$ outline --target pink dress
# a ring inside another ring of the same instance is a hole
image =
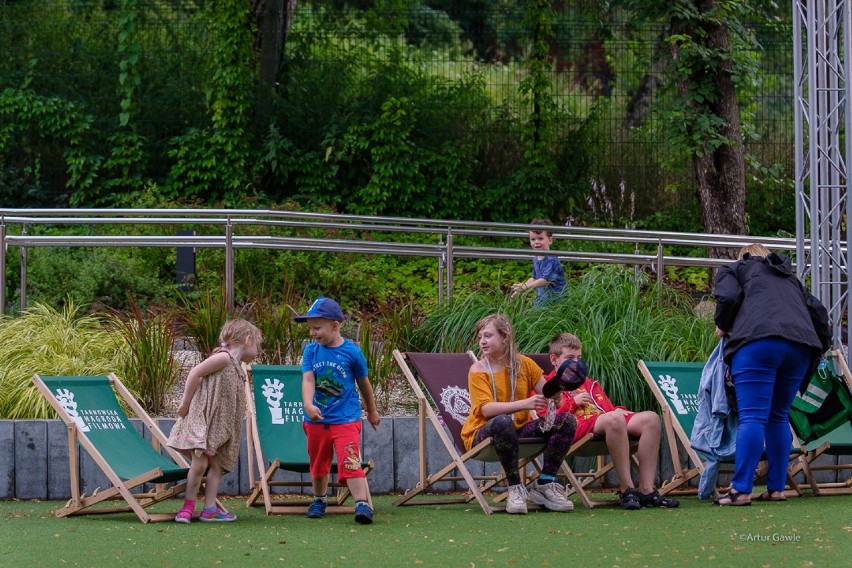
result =
[[[191,402],[187,415],[177,420],[169,436],[168,445],[182,452],[191,454],[193,450],[201,450],[225,472],[232,471],[237,461],[241,442],[242,424],[246,408],[245,390],[244,389],[245,377],[239,363],[231,357],[231,364],[219,371],[201,378],[200,382]]]

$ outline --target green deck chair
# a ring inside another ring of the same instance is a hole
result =
[[[696,489],[689,486],[690,481],[700,476],[704,469],[704,459],[701,454],[693,449],[690,444],[691,434],[696,420],[701,376],[704,366],[702,362],[683,363],[671,362],[647,362],[639,360],[638,367],[662,409],[662,417],[674,469],[674,477],[663,484],[659,491],[663,495],[669,493],[695,493]],[[792,470],[788,467],[787,476],[790,494],[801,496],[801,489],[794,479]],[[766,462],[761,462],[756,474],[757,479],[766,475]],[[685,467],[681,464],[680,449],[686,454],[689,466]],[[802,452],[797,448],[791,448],[791,460],[796,459]],[[729,461],[722,462],[733,464],[733,460]]]
[[[841,472],[852,469],[852,463],[840,463],[840,457],[852,455],[852,375],[842,353],[835,350],[829,358],[829,365],[833,364],[833,372],[828,376],[829,384],[813,390],[814,385],[809,385],[809,389],[795,400],[791,412],[791,424],[804,453],[800,458],[796,471],[803,471],[814,495],[852,494],[852,476],[845,479],[838,477],[829,481],[817,481],[816,472],[834,472],[839,476]],[[824,455],[833,456],[836,463],[817,464],[816,460]]]
[[[142,522],[174,520],[174,514],[150,514],[146,510],[149,506],[182,493],[185,489],[189,464],[181,454],[167,446],[167,438],[116,376],[40,376],[36,374],[32,380],[68,428],[69,461],[72,497],[64,507],[55,512],[58,517],[77,515],[134,511]],[[87,452],[113,485],[105,490],[98,489],[91,495],[81,494],[78,443]],[[146,441],[129,420],[116,397],[116,391],[152,434],[152,442]],[[92,507],[109,500],[123,500],[127,505],[108,507]],[[143,489],[146,484],[156,484],[154,490],[132,493],[133,489]],[[160,453],[158,447],[165,448],[174,461],[170,461]],[[170,482],[181,482],[168,488],[164,485]]]
[[[303,428],[302,372],[299,366],[265,365],[251,365],[251,381],[245,385],[248,411],[247,430],[250,484],[252,492],[247,501],[247,506],[259,506],[261,496],[267,514],[305,514],[312,500],[272,493],[272,487],[299,489],[312,486],[310,481],[273,479],[278,469],[298,473],[309,473],[309,461],[306,438]],[[330,483],[337,491],[335,499],[330,500],[326,513],[354,513],[354,506],[343,506],[350,494],[346,484]],[[373,462],[362,462],[362,467],[367,475],[373,468]],[[335,458],[332,465],[332,474],[336,473],[337,463]],[[255,471],[260,479],[255,481]]]

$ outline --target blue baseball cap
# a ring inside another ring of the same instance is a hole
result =
[[[313,303],[306,314],[294,317],[292,321],[299,322],[304,322],[311,318],[322,318],[334,321],[342,322],[344,319],[343,313],[338,303],[333,299],[325,297],[320,297]]]

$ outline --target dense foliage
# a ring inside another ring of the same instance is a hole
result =
[[[82,1],[2,3],[0,10],[0,193],[6,206],[134,205],[138,202],[323,207],[351,213],[519,221],[541,216],[593,225],[587,203],[594,181],[614,188],[623,182],[636,196],[636,224],[649,227],[701,229],[693,176],[684,152],[714,117],[684,114],[668,66],[666,3],[604,2],[394,0],[390,2],[322,0],[295,2],[271,105],[260,107],[269,95],[258,83],[257,17],[246,0],[123,0],[118,2]],[[785,11],[768,13],[738,2],[718,2],[735,31],[756,41],[736,45],[733,54],[752,71],[740,73],[738,87],[747,155],[747,210],[750,232],[765,235],[794,227],[790,149],[793,137],[788,102],[790,23]],[[695,51],[707,66],[708,52]],[[681,71],[697,72],[684,60]]]

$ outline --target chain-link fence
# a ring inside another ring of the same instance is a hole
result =
[[[416,105],[446,106],[446,114],[475,151],[475,164],[465,170],[466,184],[487,189],[492,178],[512,175],[511,165],[522,156],[531,115],[547,111],[557,179],[564,187],[566,205],[551,210],[567,216],[578,210],[611,216],[616,226],[661,211],[697,210],[690,164],[685,159],[673,165],[660,155],[664,133],[655,128],[655,102],[673,95],[666,74],[669,50],[666,24],[639,22],[625,10],[592,8],[581,2],[553,2],[553,26],[545,32],[549,86],[545,98],[530,95],[531,44],[538,32],[525,22],[525,2],[424,0],[392,3],[290,0],[292,11],[282,59],[275,125],[287,131],[293,145],[315,148],[327,163],[358,128],[349,123],[340,137],[329,124],[343,114],[357,116],[360,109],[340,106],[340,97],[379,105],[383,96]],[[210,2],[182,0],[70,0],[51,2],[9,0],[0,3],[0,90],[26,86],[39,97],[16,118],[29,111],[27,126],[6,137],[0,191],[4,196],[31,195],[21,206],[62,204],[70,174],[61,156],[69,142],[56,122],[81,113],[92,118],[79,141],[88,153],[108,162],[115,133],[129,126],[141,137],[142,178],[167,186],[174,157],[167,152],[175,139],[210,123],[210,77],[216,73]],[[741,112],[747,133],[749,209],[753,214],[788,210],[792,221],[793,134],[791,29],[785,4],[776,20],[752,25],[758,73],[741,86]],[[361,99],[366,83],[340,77],[369,72],[384,76],[368,84],[378,95]],[[262,153],[269,125],[254,125],[252,148]],[[414,124],[406,141],[430,135],[423,122]],[[299,200],[309,187],[272,196]],[[247,42],[257,36],[250,16],[245,22]],[[451,123],[434,136],[454,139]],[[424,91],[441,84],[429,99],[411,94]],[[699,231],[695,224],[680,227],[675,219],[668,226]],[[360,172],[339,183],[358,184]],[[460,151],[436,142],[447,153]],[[411,90],[398,88],[405,81]]]

